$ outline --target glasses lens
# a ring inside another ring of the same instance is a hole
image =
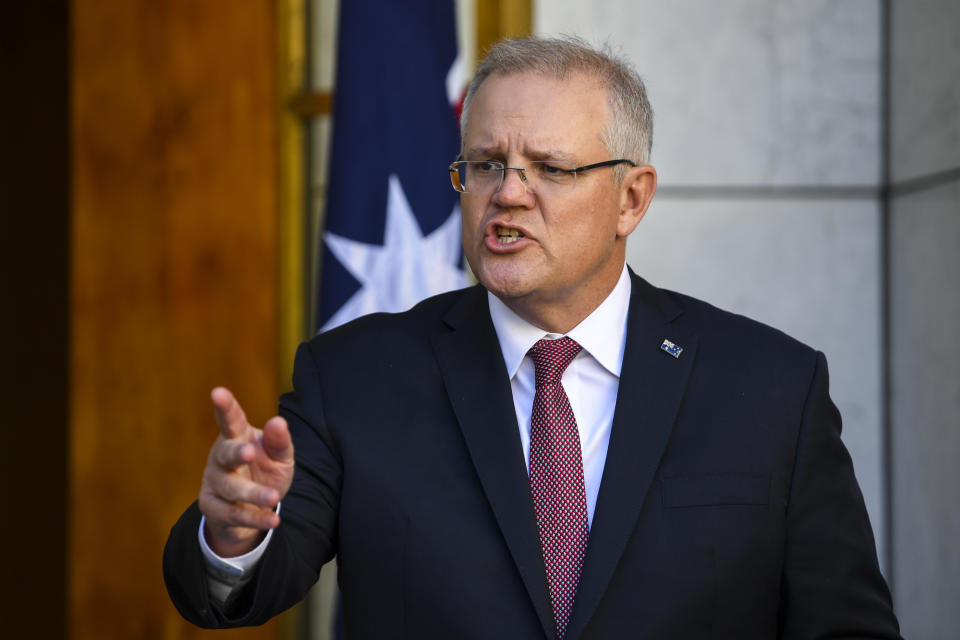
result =
[[[465,162],[461,168],[461,173],[468,192],[484,192],[496,188],[499,184],[504,171],[504,166],[501,162],[485,161],[471,161]]]
[[[573,187],[576,177],[573,162],[563,161],[534,161],[529,163],[527,170],[528,178],[533,191],[548,192],[565,191]]]
[[[448,169],[453,188],[458,192],[465,192],[463,172],[461,168],[455,164]]]
[[[505,171],[514,170],[497,161],[459,161],[450,166],[451,183],[458,192],[480,193],[495,190],[501,185]],[[575,184],[576,179],[575,164],[569,161],[552,161],[532,161],[523,169],[517,168],[528,190],[534,192],[564,192],[570,190]]]

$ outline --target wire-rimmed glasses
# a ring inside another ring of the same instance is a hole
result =
[[[577,174],[588,170],[625,163],[635,167],[636,163],[628,159],[615,159],[577,167],[570,161],[553,160],[528,162],[526,167],[507,167],[503,162],[486,160],[480,161],[456,161],[448,167],[453,188],[460,193],[494,193],[500,191],[507,171],[517,171],[521,180],[529,191],[536,193],[565,192],[571,190],[575,186]]]

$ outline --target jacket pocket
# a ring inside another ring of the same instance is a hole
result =
[[[770,474],[760,473],[732,473],[723,473],[672,476],[661,478],[662,505],[666,508],[736,505],[769,505],[771,479]]]

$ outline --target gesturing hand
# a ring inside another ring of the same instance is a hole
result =
[[[279,417],[270,418],[261,430],[250,425],[241,406],[229,390],[220,386],[211,392],[220,434],[211,449],[204,472],[198,503],[201,511],[206,517],[205,537],[212,550],[222,557],[233,557],[250,551],[260,542],[266,531],[279,525],[281,519],[273,510],[289,489],[294,474],[294,451],[286,421]]]

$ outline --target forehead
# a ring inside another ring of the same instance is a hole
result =
[[[467,127],[464,133],[464,149],[467,154],[473,149],[490,149],[505,152],[535,153],[556,149],[572,154],[596,153],[595,147],[602,147],[602,134],[610,117],[606,91],[595,77],[581,73],[575,73],[563,78],[556,78],[529,72],[509,74],[493,74],[484,81],[478,89],[469,108]]]

